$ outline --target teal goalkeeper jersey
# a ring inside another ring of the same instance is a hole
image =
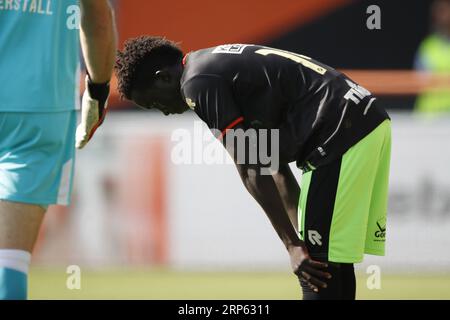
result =
[[[77,109],[79,102],[79,13],[78,0],[0,0],[0,112],[54,112]]]

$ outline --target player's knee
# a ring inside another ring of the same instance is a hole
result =
[[[0,248],[8,248],[24,250],[31,252],[34,246],[45,212],[45,211],[41,206],[0,200]]]

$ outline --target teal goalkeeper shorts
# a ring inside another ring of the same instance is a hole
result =
[[[62,111],[64,112],[40,113],[12,112],[0,112],[0,200],[33,204],[44,206],[52,204],[69,205],[74,168],[76,117],[76,111]]]
[[[339,263],[357,263],[362,261],[364,254],[384,255],[385,251],[387,205],[391,143],[391,126],[389,120],[385,120],[378,127],[352,147],[339,159],[329,164],[303,174],[301,184],[301,191],[299,203],[299,230],[301,239],[304,240],[312,258]]]

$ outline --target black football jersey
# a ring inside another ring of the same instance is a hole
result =
[[[183,60],[184,70],[181,80],[181,93],[186,102],[210,128],[225,131],[242,122],[245,128],[266,129],[279,129],[280,141],[280,158],[285,162],[297,161],[299,167],[306,169],[305,163],[313,167],[324,164],[342,155],[347,150],[389,117],[385,110],[377,104],[376,99],[371,93],[338,71],[309,57],[295,53],[262,46],[245,44],[231,44],[204,49],[188,53]]]

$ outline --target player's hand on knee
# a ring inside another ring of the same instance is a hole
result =
[[[331,279],[331,274],[326,271],[327,267],[328,267],[327,263],[322,262],[311,259],[307,250],[303,244],[298,246],[292,246],[287,249],[289,253],[291,261],[291,265],[294,273],[298,276],[300,280],[307,284],[310,288],[316,292],[320,289],[327,288],[326,280]]]
[[[76,148],[82,149],[92,137],[99,126],[103,123],[107,110],[107,102],[109,94],[109,83],[98,84],[91,81],[88,75],[86,77],[86,88],[82,100],[81,121],[76,130]]]

